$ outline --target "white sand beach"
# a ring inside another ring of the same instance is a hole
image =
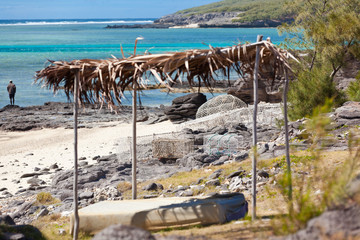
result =
[[[74,129],[56,128],[58,129],[49,129],[35,130],[23,132],[0,132],[0,188],[7,188],[7,191],[13,194],[20,190],[30,186],[27,182],[29,178],[20,178],[23,174],[30,173],[34,173],[36,167],[41,169],[48,168],[53,164],[57,163],[60,168],[67,169],[73,168],[74,162],[74,152],[73,148],[74,134]],[[131,124],[123,123],[110,122],[107,127],[83,128],[78,130],[78,158],[85,157],[89,164],[97,162],[91,159],[95,156],[103,156],[118,152],[120,148],[119,144],[124,144],[124,139],[132,135],[132,128]],[[159,124],[147,125],[137,124],[137,130],[138,136],[150,135],[154,133],[162,133],[176,131],[176,126],[169,121],[158,123]],[[38,176],[49,184],[51,174]]]

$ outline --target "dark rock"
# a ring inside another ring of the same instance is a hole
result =
[[[38,186],[46,184],[46,182],[36,177],[34,177],[30,179],[26,182],[32,186]]]
[[[7,188],[3,188],[5,187],[1,188],[0,187],[0,192],[7,190]]]
[[[264,170],[260,170],[258,173],[258,176],[265,178],[269,178],[269,173]]]
[[[155,183],[152,183],[148,184],[149,185],[143,187],[143,190],[149,191],[153,191],[157,190],[157,184]]]
[[[146,199],[156,198],[159,196],[156,194],[152,194],[150,195],[144,195],[143,198]]]
[[[78,160],[80,161],[85,160],[86,160],[86,157],[80,157]]]
[[[23,213],[29,209],[35,202],[36,201],[31,201],[33,202],[24,202],[17,210],[17,212],[19,212]]]
[[[268,149],[269,151],[269,146],[266,142],[265,144],[261,144],[259,148],[258,146],[258,151],[257,152],[258,154],[262,154],[266,152]]]
[[[353,205],[339,209],[327,211],[322,214],[318,217],[312,219],[307,223],[307,227],[305,229],[301,230],[294,234],[284,237],[271,238],[271,239],[296,240],[321,239],[356,239],[360,238],[360,206],[354,203]]]
[[[40,206],[31,206],[29,210],[28,211],[29,216],[30,215],[35,213],[39,208],[40,210]]]
[[[224,164],[225,162],[229,160],[229,157],[227,156],[223,156],[221,157],[217,160],[212,163],[212,165],[216,166]]]
[[[169,120],[176,122],[183,121],[189,119],[194,119],[198,108],[204,103],[206,102],[206,97],[204,94],[200,93],[194,93],[190,94],[173,99],[172,104],[171,106],[165,108],[164,112]]]
[[[204,177],[200,178],[196,181],[196,183],[194,184],[198,185],[202,183],[205,179]]]
[[[21,175],[20,178],[25,178],[32,177],[36,176],[43,175],[43,173],[28,173]]]
[[[279,87],[282,86],[282,81],[278,80],[276,81],[272,81],[273,86],[269,86],[269,83],[263,79],[259,79],[258,84],[258,96],[259,102],[261,101],[263,102],[278,103],[282,101],[282,94],[279,90]],[[253,81],[250,79],[242,80],[244,79],[239,79],[239,81],[235,83],[235,86],[230,88],[228,92],[228,94],[232,95],[239,98],[247,104],[253,104],[253,92],[254,94],[253,87]],[[268,91],[268,89],[274,89],[274,91]]]
[[[128,226],[120,224],[118,225],[113,225],[103,230],[99,233],[94,236],[93,240],[105,240],[103,239],[110,240],[140,240],[138,239],[145,240],[155,240],[155,239],[151,234],[151,233],[145,230],[132,226]]]
[[[0,225],[15,225],[15,223],[12,218],[8,215],[0,215]]]
[[[344,105],[340,107],[335,110],[335,115],[339,118],[352,119],[356,118],[360,118],[360,102],[350,102],[352,101],[342,104]]]
[[[212,179],[216,179],[220,176],[223,171],[223,169],[219,169],[215,171],[207,178],[211,180]]]
[[[40,218],[41,217],[45,216],[49,214],[49,211],[45,208],[43,209],[37,214],[36,219]]]
[[[11,226],[7,228],[7,232],[3,232],[2,234],[2,238],[0,239],[9,240],[19,240],[38,239],[45,239],[45,238],[42,234],[36,227],[29,225],[14,225],[16,226]]]
[[[243,170],[238,170],[240,171],[236,171],[228,175],[230,176],[227,176],[227,179],[231,179],[231,178],[239,176],[240,178],[246,176],[246,172]]]
[[[211,155],[207,157],[202,161],[205,163],[211,163],[219,159],[219,156],[215,155]]]
[[[205,186],[220,186],[221,185],[219,179],[212,179],[214,180],[210,180],[205,183]]]
[[[79,167],[83,167],[88,165],[88,162],[84,161],[80,162],[79,162],[78,166],[79,164]]]
[[[234,156],[234,160],[238,162],[242,161],[248,158],[249,156],[248,152],[246,151],[242,151],[240,152],[235,155]]]
[[[110,155],[101,157],[96,159],[98,163],[99,162],[110,161],[117,160],[117,156],[116,154],[112,154]]]
[[[212,133],[222,135],[226,133],[227,131],[227,129],[223,126],[218,126],[214,128],[211,130]]]
[[[89,191],[85,191],[87,192],[84,192],[79,195],[79,199],[81,200],[86,199],[90,199],[94,197],[94,193]]]

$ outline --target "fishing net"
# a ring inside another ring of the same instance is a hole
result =
[[[234,109],[232,110],[219,112],[214,114],[186,122],[181,124],[177,127],[177,131],[180,131],[184,128],[189,128],[193,130],[200,129],[210,129],[222,125],[224,126],[228,124],[237,123],[243,123],[246,127],[251,128],[253,121],[253,105],[248,106],[250,107]],[[283,116],[282,109],[279,103],[274,104],[266,103],[259,103],[258,106],[257,122],[258,126],[268,126],[277,127],[283,120]]]
[[[196,119],[203,117],[211,115],[217,113],[230,110],[247,107],[247,106],[248,105],[238,98],[231,95],[221,95],[213,98],[207,101],[207,102],[200,106],[196,114]]]
[[[194,140],[190,139],[184,138],[180,132],[171,132],[167,133],[155,134],[149,135],[137,136],[136,143],[137,147],[136,149],[137,159],[140,161],[146,161],[153,158],[164,159],[173,159],[180,158],[193,151],[194,149]],[[124,138],[121,138],[117,140],[119,146],[118,151],[119,159],[123,162],[127,162],[131,161],[132,137],[128,137]]]
[[[209,154],[216,155],[229,155],[235,154],[240,150],[242,149],[242,146],[244,142],[244,137],[240,135],[234,134],[226,134],[222,135],[216,134],[212,134],[210,135],[204,136],[204,151]]]

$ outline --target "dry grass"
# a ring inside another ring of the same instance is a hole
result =
[[[277,187],[273,183],[271,179],[265,188],[258,188],[257,203],[257,213],[258,219],[253,222],[247,221],[235,221],[225,224],[206,226],[199,226],[190,228],[178,229],[168,229],[165,231],[155,232],[156,235],[172,235],[191,236],[195,239],[255,239],[253,238],[265,239],[275,234],[273,230],[274,222],[268,220],[270,218],[287,214],[287,204],[285,200]],[[206,178],[213,172],[218,169],[224,169],[223,173],[220,178],[222,181],[226,181],[223,177],[239,169],[240,167],[248,172],[251,170],[251,159],[246,159],[245,161],[232,163],[220,166],[212,166],[189,172],[180,172],[167,179],[160,179],[154,182],[163,184],[164,188],[169,188],[170,186],[189,185],[195,182],[200,178]],[[69,225],[69,219],[60,217],[60,215],[53,215],[41,218],[33,223],[34,226],[38,227],[47,239],[72,239],[68,233]],[[341,166],[349,155],[349,151],[336,151],[332,152],[322,152],[321,155],[322,166],[327,169],[323,172],[330,172]],[[311,161],[311,153],[307,151],[299,151],[291,154],[298,157],[297,163],[293,168],[295,172],[303,171],[305,166],[301,161]],[[277,159],[260,160],[258,168],[263,167],[270,167],[277,163],[282,162],[281,158],[275,158]],[[244,192],[245,197],[248,201],[249,205],[249,212],[251,212],[251,197],[248,192]],[[321,180],[312,187],[314,191],[322,187]],[[62,228],[68,232],[65,236],[59,236],[58,231]],[[79,239],[91,239],[91,236],[81,233]],[[131,199],[131,189],[123,193]],[[140,184],[138,189],[152,182],[148,181]],[[138,195],[141,196],[150,193],[143,191],[138,191]],[[207,191],[214,191],[214,188]],[[300,187],[295,185],[294,188]]]
[[[69,240],[73,239],[72,235],[69,234],[70,224],[69,218],[67,217],[63,217],[62,218],[60,214],[55,214],[43,217],[42,217],[32,222],[32,225],[39,229],[47,240],[59,240],[57,239]],[[79,239],[84,240],[88,240],[92,238],[90,235],[83,232],[79,232]],[[66,232],[62,235],[58,232],[62,229]]]
[[[159,236],[164,236],[175,235],[191,237],[194,239],[224,240],[225,239],[237,240],[244,239],[265,239],[269,236],[273,235],[270,224],[268,220],[257,220],[253,222],[247,221],[235,221],[228,223],[224,224],[207,226],[203,227],[198,227],[187,229],[176,230],[161,232],[154,233],[154,235]]]
[[[37,194],[36,199],[38,204],[47,205],[55,204],[60,202],[60,200],[55,198],[50,194],[52,193],[46,192],[41,192]]]

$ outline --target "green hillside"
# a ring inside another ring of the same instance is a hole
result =
[[[258,20],[283,20],[289,18],[290,14],[286,12],[286,9],[284,8],[285,0],[225,0],[193,8],[182,10],[176,13],[188,14],[189,15],[205,13],[218,12],[243,12],[238,15],[239,19],[233,20],[236,22],[250,22]]]

